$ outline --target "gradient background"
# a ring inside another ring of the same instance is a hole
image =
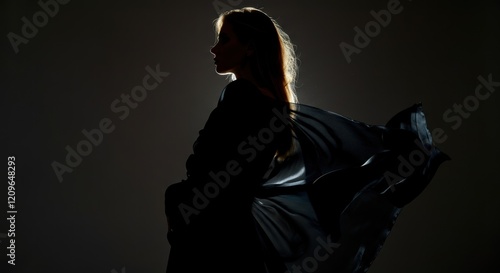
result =
[[[2,110],[6,111],[2,134],[4,166],[8,155],[16,155],[16,203],[18,211],[16,225],[16,266],[7,272],[164,272],[169,251],[163,207],[163,193],[167,186],[184,178],[184,162],[227,80],[215,73],[210,48],[214,41],[212,21],[218,16],[212,1],[173,1],[155,0],[133,1],[70,1],[26,44],[19,45],[19,53],[15,54],[7,38],[8,32],[21,33],[23,15],[31,21],[33,14],[41,9],[35,1],[10,1],[0,2]],[[259,7],[276,19],[291,37],[301,61],[297,91],[300,101],[372,124],[383,124],[396,112],[418,101],[423,102],[430,128],[442,128],[449,138],[438,146],[454,159],[441,167],[430,186],[413,202],[404,209],[384,247],[369,272],[373,273],[470,272],[493,272],[500,242],[498,155],[500,151],[499,94],[493,93],[455,130],[442,117],[445,111],[474,93],[479,74],[486,78],[491,73],[494,81],[499,82],[500,8],[498,1],[468,1],[467,5],[455,1],[401,0],[402,11],[358,54],[353,54],[351,64],[347,63],[338,45],[343,41],[353,45],[354,26],[362,27],[373,19],[369,10],[386,9],[388,1],[274,1],[233,0],[234,7],[252,6]],[[116,127],[72,172],[64,174],[61,184],[50,166],[53,161],[64,163],[67,144],[74,148],[84,137],[81,131],[97,128],[100,120],[108,117]],[[146,74],[145,67],[158,65],[171,74],[121,121],[110,109],[111,102],[141,83]],[[6,264],[6,242],[7,221],[0,222],[1,268]],[[2,215],[7,211],[7,183],[1,185]]]

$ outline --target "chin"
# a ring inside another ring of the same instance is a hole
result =
[[[228,75],[233,73],[227,70],[223,69],[222,69],[218,67],[216,67],[216,69],[215,69],[217,74],[222,75]]]

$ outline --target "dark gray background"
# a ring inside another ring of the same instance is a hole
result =
[[[163,212],[163,192],[168,185],[184,178],[184,164],[192,145],[228,80],[215,73],[210,48],[214,41],[212,21],[218,16],[212,1],[70,1],[26,44],[20,45],[16,55],[7,38],[8,32],[21,33],[22,17],[31,18],[40,8],[35,1],[12,1],[1,1],[1,73],[2,107],[6,112],[2,135],[4,164],[8,155],[16,155],[17,234],[17,265],[12,272],[164,272],[170,247],[166,239],[166,222]],[[355,25],[363,28],[372,18],[370,10],[386,9],[388,1],[265,1],[243,0],[236,7],[250,6],[261,7],[279,22],[295,43],[301,61],[297,91],[300,101],[372,124],[383,124],[396,112],[418,101],[423,102],[430,129],[442,128],[449,138],[438,146],[454,159],[442,166],[429,187],[413,202],[404,209],[392,233],[371,269],[370,273],[481,272],[493,270],[500,242],[498,153],[500,132],[498,91],[482,102],[456,130],[442,118],[444,112],[474,93],[480,75],[500,81],[499,56],[500,40],[499,3],[474,1],[401,1],[402,13],[393,16],[391,21],[348,65],[338,45],[343,41],[353,45]],[[60,183],[50,165],[54,160],[64,164],[67,144],[74,148],[84,137],[80,131],[97,128],[100,120],[108,117],[116,127],[72,172],[64,174]],[[110,109],[111,102],[141,83],[147,66],[157,66],[171,74],[121,121]],[[5,254],[6,240],[1,238],[2,268],[6,263]],[[7,223],[2,219],[0,233],[6,234]],[[7,196],[5,183],[1,188],[3,199]]]

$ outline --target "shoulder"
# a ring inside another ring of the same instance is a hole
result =
[[[244,103],[261,101],[266,99],[262,93],[254,84],[247,80],[241,79],[237,79],[237,80],[230,82],[223,90],[219,99],[219,104],[234,103]]]

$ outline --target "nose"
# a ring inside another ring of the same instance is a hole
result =
[[[217,45],[217,44],[213,46],[212,46],[210,50],[211,53],[215,56],[216,55]]]

